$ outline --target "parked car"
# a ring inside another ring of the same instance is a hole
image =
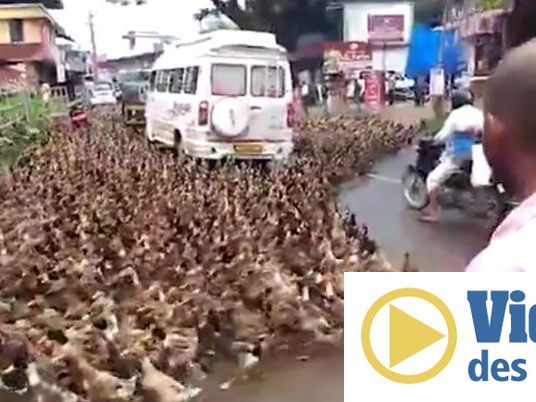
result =
[[[387,78],[391,77],[389,76],[394,76],[395,82],[396,82],[395,87],[397,91],[403,92],[408,90],[412,91],[415,85],[415,80],[409,78],[398,72],[393,71],[391,70],[392,71],[387,71]]]
[[[110,105],[117,105],[117,99],[115,93],[113,83],[104,81],[100,81],[95,83],[89,90],[89,101],[91,106]]]

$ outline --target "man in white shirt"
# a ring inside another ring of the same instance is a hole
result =
[[[453,174],[461,168],[464,163],[472,158],[472,144],[477,135],[483,131],[484,121],[484,116],[482,111],[473,106],[473,98],[470,92],[466,91],[457,91],[452,94],[452,111],[445,122],[443,127],[433,140],[438,143],[444,143],[446,146],[441,158],[439,165],[430,173],[427,179],[427,189],[430,201],[428,206],[423,213],[421,220],[434,223],[439,221],[440,209],[438,198],[440,186]]]

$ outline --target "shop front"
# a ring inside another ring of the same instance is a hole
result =
[[[464,46],[467,63],[467,71],[471,79],[471,88],[477,97],[481,97],[484,91],[485,83],[496,67],[502,58],[507,47],[506,42],[509,12],[508,8],[502,8],[486,9],[480,7],[476,8],[465,8],[462,13],[458,13],[457,19],[453,24],[459,35]]]
[[[480,12],[466,17],[461,23],[459,29],[460,35],[467,45],[468,55],[468,71],[470,75],[480,77],[489,75],[494,69],[502,58],[505,49],[504,40],[504,32],[506,25],[506,19],[507,13],[503,10],[489,10],[491,11]]]
[[[354,41],[352,42],[326,42],[324,46],[324,82],[328,90],[328,108],[329,112],[335,114],[339,111],[345,108],[345,104],[348,97],[348,89],[351,83],[357,84],[363,70],[368,70],[372,68],[372,52],[370,44],[366,42]],[[350,98],[359,97],[359,93],[354,93]]]

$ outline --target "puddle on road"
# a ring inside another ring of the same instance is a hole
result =
[[[260,381],[247,383],[223,392],[218,390],[219,385],[222,379],[217,384],[213,383],[208,386],[202,401],[211,402],[329,402],[342,402],[344,398],[344,372],[343,351],[342,347],[335,350],[331,348],[313,353],[309,361],[301,362],[295,358],[301,354],[292,353],[273,359],[266,363],[262,370],[266,377]]]
[[[223,391],[219,389],[220,384],[228,380],[231,370],[227,367],[218,366],[217,370],[219,374],[207,380],[203,387],[204,391],[197,401],[204,402],[342,402],[344,397],[343,358],[343,352],[342,348],[328,348],[309,354],[311,360],[299,362],[296,358],[302,354],[290,353],[270,359],[262,367],[263,379],[234,386],[228,391]],[[0,402],[34,402],[29,396],[17,396],[0,391]]]

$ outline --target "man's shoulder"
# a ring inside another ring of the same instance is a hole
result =
[[[533,263],[536,261],[536,249],[534,246],[534,239],[536,239],[536,219],[529,222],[522,227],[503,236],[492,240],[486,249],[483,250],[471,263],[467,269],[468,272],[536,272],[536,264]]]

